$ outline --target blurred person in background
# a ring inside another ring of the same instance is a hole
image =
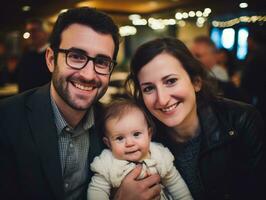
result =
[[[229,77],[230,81],[237,87],[239,88],[240,87],[241,77],[241,72],[237,64],[236,60],[230,51],[224,48],[219,48],[221,49],[217,49],[216,54],[216,56],[217,64],[221,66],[227,70]]]
[[[213,41],[207,36],[199,36],[194,39],[191,47],[191,51],[194,55],[197,58],[205,65],[212,75],[220,81],[224,81],[225,82],[229,81],[229,76],[226,68],[219,64],[218,64],[216,56],[217,50],[215,45]]]
[[[228,72],[226,68],[218,64],[217,59],[217,54],[216,56],[217,51],[216,47],[213,41],[207,36],[197,36],[193,41],[192,45],[191,45],[190,49],[192,53],[206,68],[209,72],[209,75],[213,77],[217,82],[217,87],[220,95],[224,97],[236,100],[245,101],[245,97],[242,93],[230,80]]]
[[[225,70],[228,75],[228,80],[230,79],[231,81],[231,77],[235,75],[233,74],[236,74],[238,69],[237,68],[236,62],[231,52],[228,50],[224,48],[221,48],[216,50],[216,61],[217,65],[221,66]],[[239,86],[239,84],[236,84],[236,86]]]
[[[6,57],[6,45],[4,41],[4,39],[0,38],[0,67],[2,67],[4,65]]]
[[[18,58],[16,55],[8,55],[6,59],[6,61],[5,65],[2,70],[2,78],[3,84],[17,84],[18,82],[18,72],[17,68]]]
[[[5,83],[4,78],[4,71],[6,63],[6,45],[3,38],[0,38],[0,85],[3,85]]]
[[[241,87],[248,93],[249,97],[250,103],[256,106],[261,113],[264,119],[264,124],[266,121],[266,77],[265,79],[266,71],[266,31],[261,29],[255,28],[252,27],[249,31],[249,35],[247,40],[248,44],[248,53],[245,61],[243,75],[241,82]]]
[[[29,32],[30,34],[29,42],[29,46],[23,54],[19,61],[17,68],[18,70],[18,77],[19,93],[29,89],[40,86],[47,83],[51,80],[51,75],[47,67],[45,60],[45,51],[48,46],[48,39],[49,35],[47,30],[48,28],[44,22],[39,19],[32,19],[27,21],[25,27],[25,31]]]
[[[246,92],[240,87],[241,79],[241,71],[238,65],[237,66],[237,62],[232,53],[228,50],[224,48],[221,48],[216,50],[216,60],[217,64],[226,70],[228,74],[229,80],[228,80],[233,86],[231,87],[237,87],[236,92],[238,92],[239,97],[242,97],[240,99],[236,99],[236,100],[240,100],[249,103],[248,96]],[[231,94],[232,97],[235,94]],[[234,90],[231,91],[234,92]]]

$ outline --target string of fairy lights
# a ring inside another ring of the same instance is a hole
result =
[[[181,27],[186,26],[187,21],[192,19],[195,21],[195,25],[200,28],[204,26],[205,23],[209,22],[208,18],[212,11],[210,8],[206,8],[202,11],[200,10],[194,11],[192,10],[188,12],[176,12],[174,18],[165,18],[167,19],[150,17],[147,19],[138,14],[129,15],[129,19],[131,23],[130,25],[122,26],[119,31],[121,36],[135,35],[137,32],[137,26],[148,26],[154,30],[161,30],[168,26],[175,25]],[[221,21],[223,20],[213,20],[210,22],[213,27],[222,28],[228,28],[240,23],[257,23],[262,24],[266,22],[266,15],[254,15],[250,16],[241,16],[237,17],[227,20]]]
[[[237,24],[242,23],[260,23],[262,24],[266,22],[266,16],[260,15],[255,15],[253,16],[242,16],[225,21],[221,21],[215,20],[212,21],[212,26],[222,28],[226,28],[231,27]]]
[[[210,20],[209,17],[211,16],[212,10],[209,8],[205,8],[202,10],[178,11],[172,15],[175,15],[170,18],[143,17],[139,14],[135,14],[129,15],[129,24],[120,27],[119,32],[122,37],[137,34],[137,27],[142,26],[147,26],[154,30],[162,30],[169,26],[177,26],[181,28],[186,26],[188,22],[195,22],[195,24],[198,28],[202,28],[206,23],[210,24],[214,27],[219,28],[229,28],[241,23],[258,23],[261,25],[266,23],[266,15],[239,16],[228,20]],[[248,3],[243,2],[238,5],[240,9],[245,9],[248,7]],[[22,9],[25,12],[29,11],[32,8],[29,6],[23,6]],[[25,32],[23,36],[26,39],[30,37],[29,33]],[[55,21],[57,16],[53,16],[51,21]],[[59,12],[64,12],[68,9],[64,9]]]
[[[205,22],[207,22],[207,20],[212,11],[211,10],[210,8],[206,8],[203,10],[198,10],[194,11],[192,10],[188,12],[177,12],[175,13],[175,17],[171,18],[157,18],[153,17],[145,18],[138,14],[135,14],[129,15],[129,19],[131,23],[130,25],[127,25],[120,27],[120,35],[123,36],[133,35],[137,33],[137,29],[136,26],[149,26],[151,29],[156,30],[161,30],[165,28],[167,26],[176,25],[180,27],[184,27],[185,26],[188,19],[192,19],[192,18],[196,20],[196,26],[201,27],[203,27]]]

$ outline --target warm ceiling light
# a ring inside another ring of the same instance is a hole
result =
[[[197,17],[201,17],[203,15],[202,11],[196,11],[196,15]]]
[[[25,39],[29,39],[30,37],[30,33],[29,32],[25,32],[23,35],[24,40]]]
[[[133,26],[123,26],[119,28],[119,33],[122,37],[131,35],[135,35],[137,33],[137,29]]]
[[[182,14],[182,18],[186,18],[185,19],[189,17],[188,13],[187,12],[183,12]]]
[[[22,8],[22,12],[23,11],[25,12],[30,11],[31,7],[29,6],[23,6]]]
[[[141,19],[141,16],[138,14],[131,14],[130,16],[129,14],[129,19],[132,20]]]
[[[157,7],[158,6],[158,2],[154,1],[150,1],[146,4],[149,4],[146,6]]]
[[[184,20],[181,20],[177,22],[178,26],[183,27],[187,24],[186,23]]]
[[[247,8],[248,7],[248,3],[242,2],[244,3],[240,3],[239,6],[241,8]]]
[[[178,20],[181,20],[183,16],[182,17],[182,13],[178,12],[175,14],[175,18]]]
[[[189,11],[188,15],[190,16],[188,17],[194,17],[195,16],[195,12],[193,11]]]
[[[204,11],[205,13],[209,13],[209,14],[213,11],[209,8],[205,8]]]
[[[61,9],[63,10],[60,10],[59,14],[60,12],[60,14],[68,11],[68,9]]]
[[[132,22],[133,25],[146,25],[147,24],[147,20],[145,19],[134,19]]]

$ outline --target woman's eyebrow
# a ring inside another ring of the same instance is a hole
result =
[[[162,80],[168,79],[169,77],[173,76],[177,76],[177,74],[171,74],[167,75],[163,77],[162,76]]]
[[[153,84],[150,82],[144,82],[139,84],[142,86],[149,85]]]

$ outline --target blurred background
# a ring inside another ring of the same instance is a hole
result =
[[[204,36],[210,38],[215,45],[215,55],[216,62],[225,68],[228,78],[225,78],[237,88],[243,89],[243,99],[256,105],[257,99],[247,92],[242,87],[241,83],[247,63],[249,51],[248,38],[251,32],[258,32],[259,44],[265,44],[266,16],[266,4],[265,0],[224,0],[220,1],[206,0],[91,0],[87,1],[73,0],[8,0],[0,8],[0,52],[1,64],[0,73],[8,70],[9,78],[2,79],[0,90],[0,97],[4,97],[12,95],[22,91],[17,86],[18,82],[19,64],[24,51],[32,44],[33,34],[26,29],[26,23],[32,19],[39,19],[44,21],[45,25],[45,31],[49,33],[59,13],[65,11],[70,8],[86,6],[94,7],[109,14],[120,27],[121,45],[118,57],[118,64],[112,77],[111,85],[106,96],[101,100],[108,102],[112,96],[123,94],[121,87],[126,76],[129,68],[130,59],[136,48],[141,44],[156,37],[167,36],[175,37],[183,41],[189,48],[198,36]],[[266,72],[264,67],[262,71],[256,70],[260,74]],[[257,80],[256,75],[254,75],[251,80]],[[262,83],[264,89],[265,91],[265,83]],[[25,78],[24,81],[31,78]]]

